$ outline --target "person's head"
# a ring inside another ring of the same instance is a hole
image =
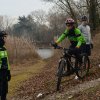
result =
[[[3,47],[5,44],[5,38],[7,35],[8,34],[4,31],[0,31],[0,47]]]
[[[69,18],[67,19],[66,19],[65,23],[67,27],[68,30],[69,28],[69,30],[74,28],[75,21],[73,20],[75,19]]]
[[[87,25],[88,21],[88,20],[87,16],[83,15],[85,16],[82,16],[81,20],[83,25]]]

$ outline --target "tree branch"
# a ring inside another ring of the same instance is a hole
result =
[[[56,2],[55,3],[58,7],[59,5],[59,7],[70,15],[71,15],[70,12],[67,11],[67,8],[66,10],[60,5]]]

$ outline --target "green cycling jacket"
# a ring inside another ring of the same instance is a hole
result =
[[[3,46],[3,48],[0,48],[0,68],[1,70],[3,66],[4,67],[8,70],[10,70],[10,67],[8,59],[8,55],[6,50]],[[4,68],[3,67],[3,69],[4,69]]]
[[[78,28],[75,28],[73,32],[70,32],[67,28],[65,31],[58,39],[56,42],[56,43],[60,43],[61,42],[67,37],[70,41],[71,42],[77,42],[77,45],[75,46],[79,47],[83,44],[86,43],[85,40],[85,39],[81,32]]]

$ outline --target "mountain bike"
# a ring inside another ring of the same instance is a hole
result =
[[[77,58],[75,55],[71,55],[70,56],[69,51],[71,51],[71,49],[68,49],[58,46],[57,49],[63,50],[63,56],[60,58],[57,72],[57,90],[58,92],[60,90],[60,86],[62,78],[63,77],[71,75],[75,73],[76,73],[76,74],[80,80],[81,79],[82,79],[88,74],[90,66],[90,61],[88,56],[86,55],[88,54],[83,53],[79,55],[81,57]],[[69,66],[71,71],[70,70],[70,74],[67,75],[66,72],[68,71],[67,67],[68,68],[67,66]]]

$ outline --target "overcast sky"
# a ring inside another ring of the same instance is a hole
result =
[[[52,4],[43,2],[40,0],[0,0],[0,15],[5,15],[15,17],[16,16],[17,17],[18,16],[27,15],[31,12],[35,10],[42,9],[45,11],[49,11],[47,10],[52,7]]]

